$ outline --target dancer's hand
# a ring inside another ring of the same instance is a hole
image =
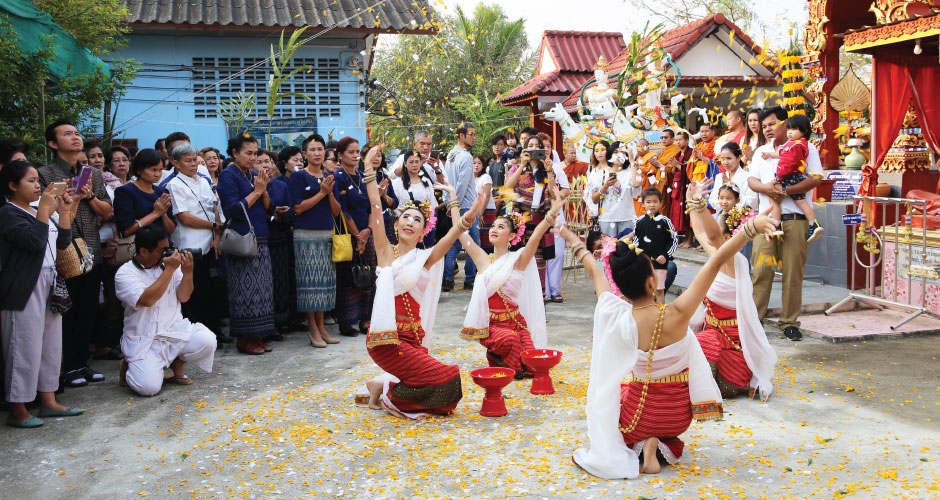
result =
[[[706,179],[700,182],[690,181],[687,187],[686,199],[691,200],[698,200],[703,199],[710,192],[710,188],[714,181],[713,179]]]
[[[752,219],[754,228],[758,233],[763,234],[767,241],[771,241],[771,238],[776,235],[779,226],[779,222],[769,216],[759,215]]]

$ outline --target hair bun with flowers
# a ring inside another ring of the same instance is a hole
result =
[[[747,207],[733,207],[728,212],[725,217],[724,221],[726,228],[735,234],[743,227],[746,222],[756,216],[756,212]]]
[[[410,209],[420,211],[425,219],[426,223],[424,236],[430,233],[436,225],[437,220],[436,215],[429,202],[423,202],[416,204],[411,200],[406,200],[402,206],[402,211]]]
[[[526,226],[526,217],[518,212],[510,212],[502,216],[509,220],[512,226],[515,231],[515,235],[511,241],[511,245],[518,245],[522,240]]]

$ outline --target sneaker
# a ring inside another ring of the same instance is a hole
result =
[[[441,291],[444,292],[449,292],[453,291],[454,287],[454,282],[452,281],[443,281]]]
[[[787,339],[794,341],[802,341],[803,336],[799,328],[792,326],[785,328],[783,332]]]
[[[810,243],[816,240],[821,237],[824,232],[824,228],[818,224],[817,220],[814,219],[810,225],[808,232],[807,242]]]
[[[88,382],[101,382],[105,380],[104,374],[98,372],[87,366],[80,369],[81,373]]]

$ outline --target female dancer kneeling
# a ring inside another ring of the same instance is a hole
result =
[[[705,317],[705,329],[696,334],[723,398],[731,398],[746,392],[752,398],[759,393],[761,400],[766,402],[773,390],[772,379],[777,356],[769,342],[759,318],[753,296],[750,267],[745,256],[737,252],[732,259],[723,263],[716,278],[709,288],[704,299]],[[751,213],[750,209],[734,207],[716,221],[705,211],[691,211],[693,232],[707,254],[711,257],[731,239],[736,229],[746,224]],[[706,185],[692,182],[688,190],[687,199],[692,200],[702,199]]]
[[[722,400],[701,348],[688,327],[689,321],[723,263],[729,261],[748,239],[760,233],[769,234],[775,230],[774,222],[763,215],[747,222],[744,229],[720,247],[695,277],[687,290],[670,305],[654,303],[657,285],[651,261],[637,246],[620,241],[604,252],[607,274],[602,271],[578,237],[566,228],[560,232],[573,246],[573,253],[592,277],[598,298],[595,310],[591,369],[586,410],[590,448],[576,450],[573,456],[575,463],[593,475],[606,478],[637,478],[640,472],[657,473],[660,469],[657,451],[662,453],[669,463],[676,463],[682,455],[684,443],[677,437],[687,429],[693,419],[713,419],[722,416]],[[688,201],[690,211],[705,210],[704,200]],[[633,380],[621,387],[621,381],[629,372]],[[641,470],[638,458],[640,451],[644,456]]]
[[[461,233],[466,231],[483,208],[483,199],[478,197],[468,212],[461,218],[457,202],[449,205],[454,221],[454,227],[433,246],[427,249],[417,249],[416,246],[435,225],[430,204],[406,207],[394,223],[399,243],[391,246],[386,236],[379,192],[372,160],[381,152],[381,146],[370,149],[364,162],[365,170],[363,181],[366,185],[372,210],[369,219],[375,243],[378,264],[375,299],[370,330],[366,337],[366,343],[370,356],[388,375],[367,382],[370,409],[384,409],[397,417],[418,418],[427,414],[446,415],[452,413],[462,396],[459,368],[455,365],[445,365],[430,355],[426,346],[433,326],[441,287],[443,257]]]
[[[513,368],[517,379],[529,376],[522,363],[521,355],[524,350],[547,347],[544,306],[538,273],[533,259],[544,234],[554,226],[555,218],[565,202],[559,199],[533,231],[524,248],[510,252],[511,246],[519,243],[525,230],[523,215],[515,212],[498,216],[489,231],[489,239],[493,246],[493,254],[488,254],[463,233],[459,239],[484,279],[476,281],[461,336],[467,340],[478,340],[487,350],[486,356],[490,365]]]

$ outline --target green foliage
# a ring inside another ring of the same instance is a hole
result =
[[[304,26],[292,33],[286,45],[284,41],[284,31],[281,32],[277,53],[273,44],[270,48],[270,57],[269,61],[272,68],[272,75],[269,82],[269,88],[266,111],[269,118],[273,118],[276,105],[283,97],[298,97],[310,101],[310,97],[304,94],[295,92],[280,92],[282,85],[294,77],[298,73],[311,70],[310,65],[299,66],[287,72],[292,59],[297,50],[303,45],[300,38],[308,26]]]
[[[627,53],[625,65],[617,80],[617,96],[624,96],[628,92],[631,96],[631,101],[636,100],[649,90],[640,89],[648,77],[654,77],[658,75],[650,75],[644,76],[643,72],[649,64],[654,64],[663,60],[666,54],[662,48],[658,46],[663,36],[662,32],[664,25],[660,23],[651,28],[647,22],[642,33],[633,32],[626,49]]]
[[[0,93],[0,137],[14,137],[22,139],[30,145],[30,160],[44,164],[48,159],[44,153],[44,128],[46,123],[63,117],[79,124],[90,118],[103,115],[105,146],[109,145],[116,104],[124,94],[126,86],[134,77],[139,65],[132,60],[112,59],[110,80],[102,74],[77,76],[60,80],[52,80],[46,66],[56,52],[51,36],[43,49],[34,54],[24,54],[17,46],[10,19],[0,14]],[[128,10],[121,0],[32,0],[39,9],[49,13],[57,23],[96,55],[108,54],[127,44],[123,36],[130,29],[124,22],[128,15]],[[111,113],[101,113],[105,102],[111,103]]]
[[[235,96],[217,105],[219,116],[226,125],[231,135],[235,135],[244,132],[258,122],[261,118],[257,118],[247,125],[245,125],[255,111],[257,103],[255,94],[251,93],[240,92]]]
[[[455,129],[461,122],[472,121],[477,131],[477,149],[487,152],[490,136],[498,128],[520,127],[527,123],[528,109],[524,107],[505,108],[498,104],[499,96],[527,80],[533,75],[535,60],[525,36],[523,20],[510,21],[499,6],[479,4],[470,18],[458,7],[453,17],[443,17],[438,35],[402,35],[392,44],[382,47],[376,56],[366,97],[369,125],[373,140],[382,140],[394,148],[410,147],[415,130],[426,129],[431,131],[440,150],[456,143]]]
[[[127,45],[124,36],[131,29],[125,22],[130,12],[122,0],[31,0],[36,7],[52,16],[56,23],[71,34],[82,44],[98,56],[110,53]]]

